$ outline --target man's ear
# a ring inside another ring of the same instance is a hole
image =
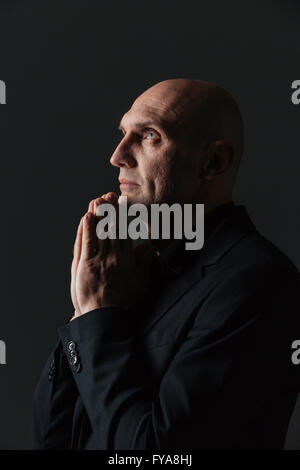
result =
[[[203,163],[200,170],[200,178],[208,181],[214,179],[214,177],[226,172],[232,164],[234,156],[234,147],[229,141],[221,139],[223,140],[217,140],[211,143],[205,152],[203,156]]]

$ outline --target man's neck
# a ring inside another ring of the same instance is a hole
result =
[[[233,203],[232,199],[228,198],[227,200],[220,202],[222,203],[212,205],[204,204],[204,225],[205,227],[208,221],[208,225],[212,225],[215,221],[214,219],[218,220],[218,215],[222,213],[224,208],[225,211],[227,207],[230,207]],[[170,230],[170,236],[167,240],[161,237],[158,239],[151,239],[151,226],[149,223],[148,228],[148,235],[150,242],[154,247],[157,251],[157,255],[162,250],[168,247],[174,240],[178,240]],[[193,213],[193,217],[192,226],[193,230],[195,230],[196,224],[195,222],[196,218],[196,212],[194,209]],[[182,227],[182,235],[184,239],[184,227]]]

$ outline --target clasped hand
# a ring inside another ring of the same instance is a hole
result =
[[[97,237],[96,230],[97,223],[100,219],[96,214],[96,209],[99,204],[106,203],[112,203],[118,211],[118,196],[114,193],[109,193],[91,201],[87,213],[81,218],[78,228],[74,247],[71,271],[71,297],[75,311],[73,319],[90,311],[102,307],[121,307],[129,310],[136,301],[140,299],[146,289],[149,275],[149,267],[151,262],[156,254],[155,250],[148,240],[133,249],[132,239],[108,239],[102,240]]]

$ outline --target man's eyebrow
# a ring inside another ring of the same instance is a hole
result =
[[[163,130],[168,131],[168,128],[167,123],[162,120],[157,121],[153,120],[147,120],[149,121],[137,122],[132,126],[138,129],[139,129],[152,126],[161,128]],[[121,121],[118,127],[119,130],[123,130],[122,121]]]

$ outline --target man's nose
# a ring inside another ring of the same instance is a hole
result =
[[[114,152],[110,159],[110,163],[114,166],[118,167],[122,167],[124,166],[128,168],[132,168],[138,165],[135,159],[127,145],[122,141],[117,147]]]

